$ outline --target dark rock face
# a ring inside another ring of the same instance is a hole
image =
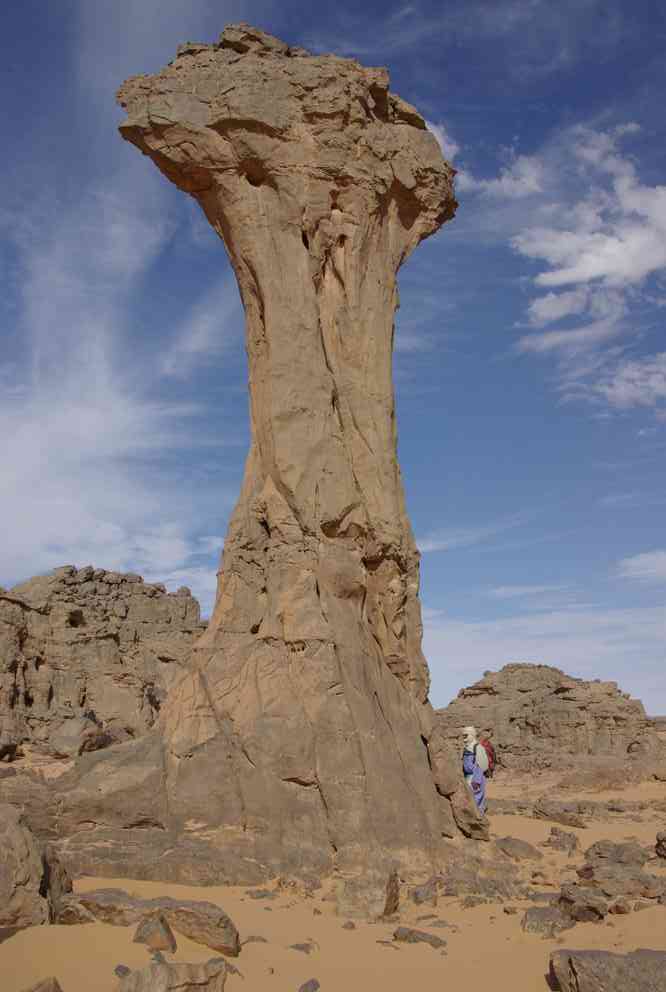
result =
[[[666,832],[661,832],[657,834],[656,840],[655,851],[656,855],[661,858],[666,859]]]
[[[546,940],[557,936],[562,932],[573,927],[575,921],[558,906],[538,906],[529,908],[525,913],[521,921],[522,930],[529,933],[538,933]]]
[[[626,760],[628,756],[647,753],[657,761],[664,758],[663,748],[641,702],[620,691],[616,683],[576,679],[553,667],[531,664],[509,664],[498,672],[488,672],[475,684],[462,690],[450,705],[436,713],[436,727],[443,740],[459,747],[462,726],[474,725],[480,734],[491,737],[496,748],[500,764],[506,768],[529,771],[541,768],[567,768],[586,754],[598,759]],[[601,761],[599,775],[607,771]]]
[[[559,950],[552,953],[550,959],[550,973],[551,987],[562,992],[655,992],[663,992],[666,988],[666,952],[642,949],[624,955],[603,951],[584,951]]]
[[[144,583],[140,576],[67,566],[0,593],[0,757],[13,758],[21,744],[27,743],[49,755],[68,758],[141,735],[154,724],[168,689],[173,684],[203,627],[197,603],[185,587],[175,594],[167,594],[163,587]]]
[[[56,915],[61,900],[72,887],[70,879],[51,850],[44,850],[31,833],[20,814],[12,807],[2,804],[0,808],[0,928],[18,929],[52,922]]]

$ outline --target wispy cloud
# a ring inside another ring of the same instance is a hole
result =
[[[666,550],[658,549],[621,559],[618,565],[618,573],[620,577],[647,582],[662,583],[666,582]]]
[[[179,378],[187,377],[199,366],[223,355],[238,338],[242,326],[243,312],[234,277],[230,272],[208,291],[204,298],[193,305],[186,317],[177,329],[169,346],[162,357],[161,370],[164,375]]]
[[[565,590],[568,587],[560,585],[507,585],[493,588],[488,591],[488,595],[494,599],[503,600],[523,599],[525,598],[540,597]]]
[[[505,532],[519,527],[525,524],[527,517],[524,513],[515,515],[498,520],[486,525],[462,528],[439,530],[423,536],[417,539],[417,546],[422,553],[457,550],[487,543]]]

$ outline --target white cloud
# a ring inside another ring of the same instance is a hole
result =
[[[618,565],[618,574],[623,578],[659,583],[666,582],[666,550],[653,550],[653,551],[641,553],[621,560]]]
[[[622,329],[617,323],[611,320],[600,320],[588,325],[571,330],[555,330],[529,334],[521,337],[516,344],[517,350],[521,352],[543,353],[555,351],[567,353],[571,356],[594,347],[620,334]]]
[[[509,600],[519,598],[541,597],[541,596],[563,591],[567,587],[559,585],[507,585],[493,588],[488,591],[488,595],[492,598],[500,600]]]
[[[557,293],[550,292],[544,296],[538,297],[531,301],[528,307],[529,323],[535,327],[542,327],[564,317],[580,314],[586,310],[588,301],[588,289],[583,287],[569,292]]]
[[[641,359],[624,359],[606,371],[601,379],[595,385],[595,390],[611,406],[622,409],[634,407],[650,407],[655,408],[666,401],[666,351]]]
[[[505,531],[519,527],[526,522],[526,514],[516,514],[510,517],[495,521],[491,524],[468,528],[460,528],[435,531],[418,538],[416,542],[421,553],[448,551],[469,547],[488,542]]]
[[[514,157],[509,165],[502,168],[498,177],[490,179],[477,179],[467,170],[461,171],[456,178],[457,189],[464,192],[477,192],[492,199],[503,200],[517,200],[527,198],[543,192],[544,166],[539,157],[520,155]]]
[[[161,370],[164,375],[179,378],[186,378],[200,365],[204,364],[212,358],[222,356],[234,342],[238,328],[242,325],[242,308],[234,276],[230,273],[210,289],[204,298],[193,305],[188,315],[178,328],[170,345],[161,359]]]

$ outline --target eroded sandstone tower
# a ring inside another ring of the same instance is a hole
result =
[[[431,721],[418,592],[419,559],[407,517],[396,452],[396,430],[391,370],[397,271],[410,252],[454,214],[453,173],[417,111],[388,90],[388,72],[330,55],[314,57],[246,25],[228,26],[217,45],[182,45],[175,60],[157,75],[129,78],[117,97],[128,113],[120,133],[149,156],[168,178],[196,199],[226,246],[246,310],[252,440],[240,498],[228,530],[212,622],[197,648],[191,672],[170,694],[162,714],[169,830],[202,838],[243,877],[243,865],[281,871],[398,863],[425,870],[436,862],[439,839],[453,830],[450,804],[436,791],[427,750]]]

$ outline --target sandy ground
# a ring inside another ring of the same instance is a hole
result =
[[[396,924],[358,922],[355,930],[344,930],[331,902],[323,901],[319,893],[307,900],[281,891],[273,901],[249,899],[246,889],[227,887],[197,887],[116,879],[83,879],[75,883],[78,890],[114,885],[141,896],[169,895],[192,899],[207,899],[221,905],[237,924],[243,941],[250,935],[263,936],[269,943],[247,943],[235,963],[244,977],[230,975],[226,988],[231,992],[254,989],[275,992],[296,992],[309,978],[318,978],[323,992],[359,992],[380,987],[385,992],[404,992],[416,978],[420,992],[441,992],[442,988],[491,989],[495,992],[548,992],[545,979],[550,951],[559,946],[627,951],[639,947],[666,949],[666,907],[656,906],[599,924],[579,924],[556,941],[521,932],[521,911],[533,903],[516,901],[517,914],[507,916],[500,905],[484,905],[464,910],[455,899],[440,899],[438,907],[404,905],[400,923],[425,929],[448,940],[445,953],[424,945],[388,946],[377,941],[390,940]],[[55,974],[65,992],[115,992],[118,982],[112,970],[119,962],[133,968],[149,962],[146,947],[132,943],[134,929],[94,924],[74,927],[46,926],[21,932],[0,945],[0,992],[20,992],[41,978]],[[653,845],[657,830],[666,828],[659,818],[644,814],[642,822],[618,818],[609,823],[597,822],[577,831],[583,850],[598,839],[621,840],[631,838]],[[548,836],[552,824],[517,816],[497,815],[491,818],[493,836],[515,836],[537,844]],[[553,851],[535,866],[557,887],[571,871],[565,868],[571,859]],[[612,794],[625,800],[666,800],[666,784],[650,783]],[[177,961],[205,961],[215,953],[178,935]],[[417,918],[432,914],[452,926],[438,929]],[[489,795],[510,796],[510,785],[492,782]],[[310,940],[317,946],[309,955],[288,946]],[[651,863],[647,869],[666,875],[666,869]],[[596,793],[589,798],[602,799],[604,794]]]

